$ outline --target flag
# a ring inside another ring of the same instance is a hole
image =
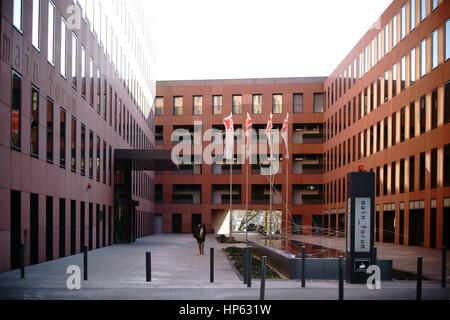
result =
[[[227,117],[225,118],[223,122],[224,122],[226,132],[225,141],[225,145],[224,156],[226,160],[233,160],[234,146],[234,128],[233,124],[232,113]]]
[[[284,121],[281,132],[281,135],[284,141],[286,149],[286,153],[285,157],[288,161],[289,157],[288,142],[288,124],[289,116],[288,112],[286,118]]]
[[[271,112],[269,118],[266,128],[266,134],[268,142],[268,143],[270,150],[270,156],[271,160],[273,158],[272,155],[271,136],[271,131],[273,127],[272,116],[273,116]]]
[[[245,125],[246,131],[245,130],[246,142],[246,157],[249,158],[251,154],[250,140],[251,136],[251,132],[250,130],[252,126],[252,120],[249,114],[247,112],[247,116]]]

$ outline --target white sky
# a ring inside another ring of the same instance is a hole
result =
[[[361,38],[372,26],[393,0],[194,0],[151,0],[152,14],[151,12],[157,80],[245,78],[320,76],[328,76]]]

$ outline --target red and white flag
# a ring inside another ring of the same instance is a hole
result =
[[[286,150],[285,158],[288,160],[289,158],[288,141],[288,126],[289,116],[288,112],[286,118],[284,121],[281,131],[281,135],[283,139],[285,144]]]
[[[246,148],[246,157],[249,158],[251,154],[251,146],[250,148],[251,142],[251,136],[252,120],[249,114],[247,112],[247,116],[245,124]]]
[[[226,132],[225,139],[225,143],[224,156],[226,160],[233,160],[234,148],[234,128],[232,116],[232,112],[228,117],[225,118],[223,122],[224,122]]]
[[[271,131],[273,127],[272,117],[273,117],[272,113],[271,112],[269,118],[266,128],[266,134],[268,142],[268,143],[270,150],[270,156],[272,159],[272,154],[271,135]]]

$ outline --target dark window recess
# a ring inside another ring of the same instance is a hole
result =
[[[419,184],[420,190],[424,190],[425,188],[425,152],[422,152],[420,155],[420,180]]]

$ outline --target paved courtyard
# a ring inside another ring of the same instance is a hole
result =
[[[140,239],[132,244],[119,244],[89,252],[89,281],[81,281],[81,289],[68,290],[66,283],[69,276],[66,272],[68,265],[78,265],[81,269],[81,278],[83,278],[83,254],[76,255],[28,267],[25,270],[25,279],[20,279],[20,271],[16,270],[0,274],[0,299],[103,299],[202,300],[258,300],[260,280],[253,280],[251,289],[244,285],[225,255],[222,249],[230,245],[217,243],[212,235],[208,235],[204,256],[199,255],[195,239],[189,234],[160,234]],[[265,293],[266,300],[336,300],[338,296],[338,281],[307,281],[306,288],[301,288],[299,281],[277,280],[267,280]],[[416,299],[416,283],[412,281],[382,282],[382,290],[368,290],[366,286],[345,284],[345,299],[378,299],[382,300],[403,299]],[[425,281],[423,285],[423,299],[439,299],[450,300],[450,289],[441,289],[439,281]],[[152,256],[152,282],[145,282],[145,251],[150,249]],[[215,247],[215,282],[210,284],[210,247]]]

